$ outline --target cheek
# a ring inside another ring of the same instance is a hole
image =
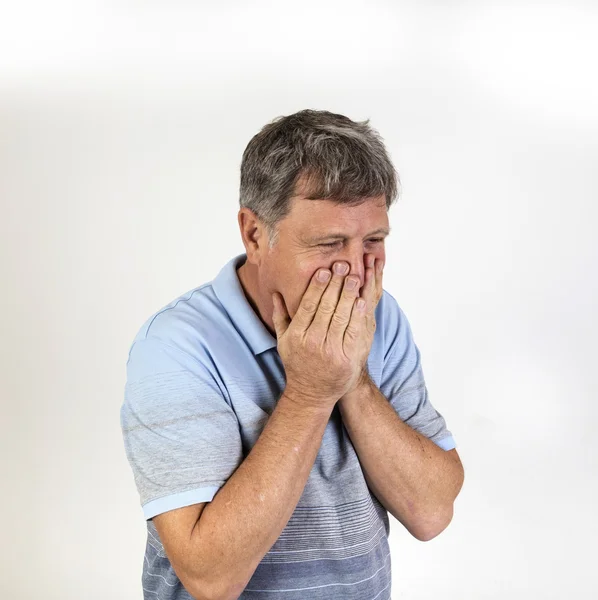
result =
[[[384,266],[386,263],[386,254],[385,249],[383,246],[382,248],[378,248],[372,249],[366,252],[366,254],[372,255],[374,257],[375,261],[381,260]],[[364,257],[364,263],[365,261],[365,255]]]
[[[386,264],[386,252],[384,247],[374,252],[376,259],[378,259],[382,260],[384,265]]]

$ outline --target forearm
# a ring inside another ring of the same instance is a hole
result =
[[[453,503],[461,487],[463,471],[460,463],[429,439],[417,432],[402,421],[388,401],[372,381],[368,382],[338,401],[344,424],[357,453],[370,489],[390,513],[398,520],[418,539],[429,539],[445,528],[452,517]]]
[[[318,452],[333,406],[315,409],[302,406],[300,398],[292,399],[284,392],[259,438],[247,457],[204,510],[195,531],[198,538],[195,547],[204,548],[202,572],[213,583],[226,582],[226,586],[241,593],[263,557],[274,543],[289,520],[300,498]]]

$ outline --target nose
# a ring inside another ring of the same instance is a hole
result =
[[[357,275],[360,281],[359,287],[363,286],[365,279],[365,268],[364,263],[365,257],[365,253],[361,253],[356,259],[352,259],[350,263],[351,267],[350,270],[350,274]]]
[[[360,282],[359,285],[360,289],[363,285],[365,280],[365,265],[364,265],[366,253],[363,248],[351,249],[353,250],[348,249],[346,255],[338,258],[337,261],[344,262],[346,261],[349,265],[350,269],[348,274],[358,277]]]

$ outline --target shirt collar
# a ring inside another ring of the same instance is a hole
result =
[[[223,266],[219,273],[212,282],[212,287],[218,299],[227,312],[230,319],[252,349],[255,355],[277,346],[277,341],[270,333],[252,307],[246,297],[238,277],[236,269],[244,263],[247,257],[246,252],[236,256]]]

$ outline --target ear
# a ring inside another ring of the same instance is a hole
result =
[[[238,216],[238,222],[243,243],[245,247],[248,262],[259,265],[261,260],[268,251],[268,237],[266,227],[253,211],[243,206],[239,211]]]

